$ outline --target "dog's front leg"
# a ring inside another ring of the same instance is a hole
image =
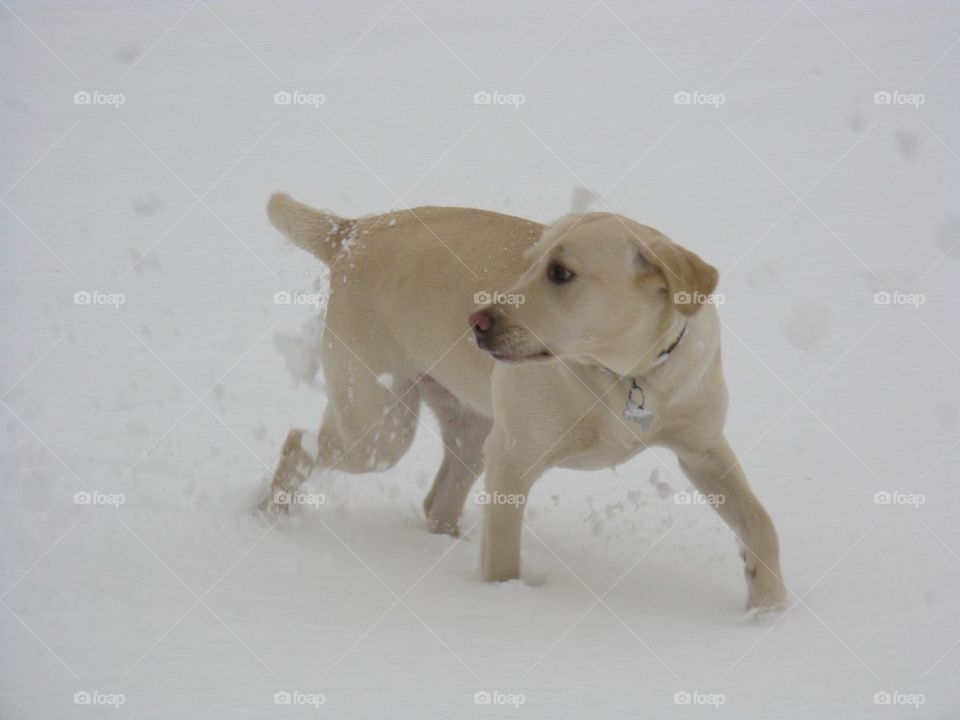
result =
[[[485,448],[486,466],[484,525],[482,557],[482,572],[484,580],[494,582],[516,579],[520,577],[520,556],[524,509],[530,488],[543,471],[535,464],[524,463],[521,458],[495,428],[488,438]]]
[[[782,609],[786,596],[780,566],[778,537],[770,517],[750,488],[739,462],[725,439],[706,449],[693,449],[676,448],[681,467],[699,492],[706,496],[725,522],[733,529],[741,542],[748,590],[747,608]]]

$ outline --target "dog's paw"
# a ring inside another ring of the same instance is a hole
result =
[[[437,534],[446,534],[456,539],[460,536],[458,524],[457,520],[452,521],[441,517],[427,517],[427,528],[430,533]]]
[[[763,578],[763,582],[758,581],[751,584],[746,605],[746,612],[754,622],[762,623],[767,621],[771,618],[777,618],[787,607],[787,589],[778,578],[768,574]]]
[[[748,588],[748,596],[746,606],[748,610],[766,610],[775,612],[784,609],[787,603],[788,591],[780,576],[779,569],[779,564],[774,561],[769,564],[762,564],[756,557],[745,557],[744,572]]]
[[[781,617],[784,609],[781,605],[774,607],[751,607],[746,609],[739,618],[740,624],[763,625],[769,625],[775,623]]]
[[[285,491],[276,491],[270,490],[257,504],[252,511],[254,515],[270,518],[274,518],[289,515],[293,506],[290,493]]]
[[[760,577],[748,578],[748,588],[747,609],[754,609],[783,610],[787,604],[787,589],[780,579],[771,573],[765,573]]]

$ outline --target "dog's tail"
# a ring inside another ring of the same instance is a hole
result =
[[[329,265],[342,249],[343,243],[353,230],[355,222],[311,207],[298,202],[285,193],[274,193],[267,204],[267,211],[270,222],[296,245],[308,251]]]

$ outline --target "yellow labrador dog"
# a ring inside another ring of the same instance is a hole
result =
[[[475,209],[426,207],[355,220],[340,218],[276,193],[267,204],[270,221],[294,243],[321,259],[332,271],[321,358],[329,399],[319,431],[292,430],[261,510],[289,509],[288,499],[316,466],[355,473],[380,472],[398,462],[413,441],[421,399],[434,409],[439,419],[446,454],[423,504],[431,531],[456,534],[464,503],[477,476],[486,472],[482,573],[489,582],[519,578],[524,505],[534,482],[551,467],[598,469],[622,463],[653,444],[671,448],[694,486],[707,497],[740,539],[750,608],[779,608],[785,602],[777,536],[770,517],[752,491],[724,435],[727,396],[721,365],[719,321],[711,297],[719,276],[712,266],[654,229],[607,212],[570,215],[548,227],[523,219]]]

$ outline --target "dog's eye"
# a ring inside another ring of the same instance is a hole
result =
[[[560,263],[554,262],[555,263],[550,263],[547,269],[547,276],[550,281],[556,284],[563,284],[569,282],[575,277],[574,273]]]

